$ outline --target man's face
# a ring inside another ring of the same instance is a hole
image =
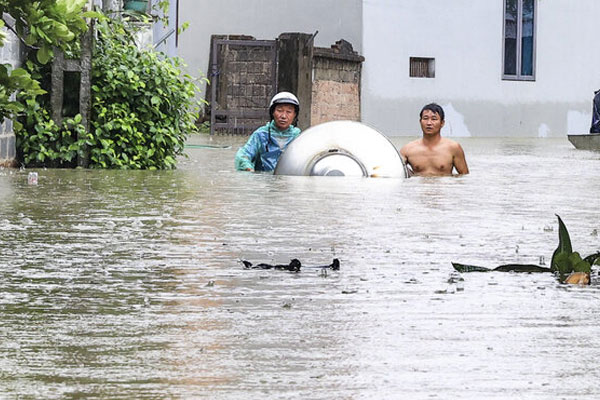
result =
[[[279,130],[283,131],[290,127],[296,115],[295,107],[290,104],[280,104],[275,107],[273,112],[273,116],[276,126]]]
[[[441,119],[439,114],[434,112],[430,110],[424,110],[421,117],[420,121],[423,134],[428,135],[434,135],[440,133],[441,129],[444,125],[444,121]]]

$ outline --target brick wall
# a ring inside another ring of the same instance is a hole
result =
[[[209,70],[211,85],[210,101],[211,133],[249,134],[268,120],[268,105],[275,91],[290,91],[298,97],[301,106],[297,125],[302,129],[324,122],[336,120],[361,120],[360,100],[360,88],[363,57],[356,53],[349,42],[341,39],[329,48],[317,48],[313,46],[314,35],[293,32],[281,34],[276,41],[260,41],[250,36],[241,35],[213,36],[211,42],[211,64]]]
[[[360,88],[362,64],[364,58],[353,51],[350,43],[340,40],[329,49],[315,47],[313,55],[313,72],[311,118],[311,126],[325,122],[337,120],[349,120],[360,121]]]

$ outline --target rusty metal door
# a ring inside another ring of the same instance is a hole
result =
[[[269,118],[268,109],[270,100],[277,90],[277,50],[276,41],[219,39],[213,38],[210,65],[211,94],[210,98],[211,134],[250,134],[258,127],[265,124]]]

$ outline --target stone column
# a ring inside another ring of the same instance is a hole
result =
[[[288,91],[293,93],[298,97],[300,104],[300,110],[298,118],[298,124],[300,128],[304,130],[311,125],[312,81],[312,66],[314,35],[303,33],[282,33],[278,39],[278,91]]]

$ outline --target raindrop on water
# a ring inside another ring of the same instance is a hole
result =
[[[33,222],[30,218],[26,217],[25,217],[21,219],[21,224],[24,225],[29,225],[33,224]]]

